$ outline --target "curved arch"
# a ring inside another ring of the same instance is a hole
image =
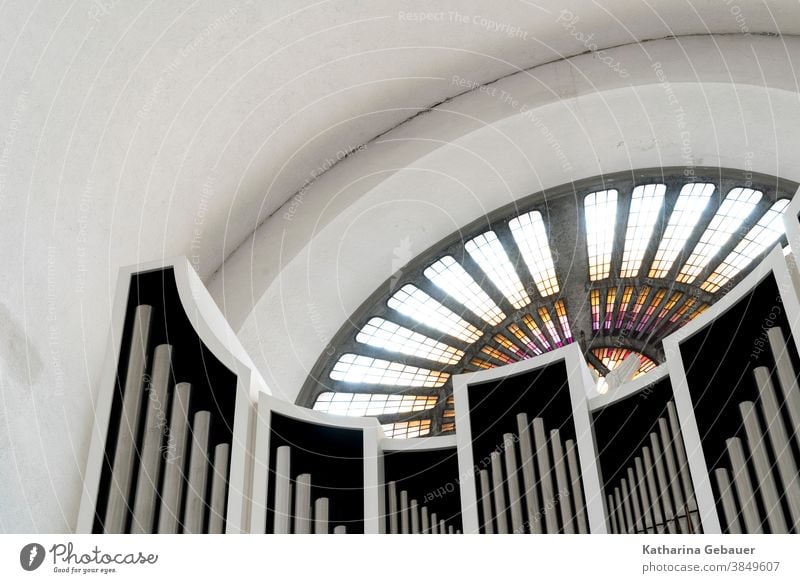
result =
[[[245,320],[246,308],[235,314],[230,307],[255,305],[239,332],[275,393],[293,401],[314,360],[353,310],[392,272],[393,248],[408,234],[416,250],[422,250],[486,212],[534,192],[585,177],[633,168],[690,164],[737,167],[798,180],[800,167],[792,160],[773,153],[795,151],[800,144],[789,128],[775,123],[774,115],[796,115],[796,95],[792,92],[791,54],[798,53],[797,39],[758,39],[698,37],[647,43],[648,57],[639,55],[636,69],[640,85],[623,84],[589,56],[577,57],[597,82],[579,88],[568,76],[570,66],[558,62],[536,70],[537,77],[573,97],[540,102],[529,84],[518,75],[501,81],[504,92],[522,97],[547,128],[557,128],[559,143],[570,151],[570,168],[562,168],[551,140],[506,103],[476,90],[393,131],[324,174],[281,215],[272,217],[226,264],[210,287],[234,324]],[[668,107],[666,88],[653,71],[651,58],[657,60],[670,81],[668,89],[684,110],[689,127],[708,127],[712,122],[723,123],[716,133],[692,132],[688,160],[675,112]],[[712,49],[716,46],[730,57],[746,47],[757,62],[769,54],[778,65],[759,81],[746,64],[721,74],[719,65],[727,60]],[[774,151],[752,151],[743,140],[776,144]],[[338,265],[349,271],[358,266],[358,275],[336,280]],[[689,74],[680,66],[690,57],[696,66]],[[414,218],[421,208],[444,209],[426,213],[422,221]],[[738,111],[740,123],[731,123],[730,114]],[[593,149],[586,146],[590,139],[598,145]],[[296,290],[289,298],[283,288]]]
[[[671,90],[684,83],[700,86],[711,83],[796,93],[799,85],[791,62],[800,55],[800,38],[735,35],[713,36],[708,35],[657,40],[615,47],[606,51],[618,59],[626,59],[630,75],[624,79],[610,73],[607,67],[589,55],[581,55],[503,77],[447,100],[430,110],[412,115],[403,123],[356,149],[354,154],[335,161],[313,182],[294,194],[282,207],[262,223],[250,237],[228,256],[208,283],[213,294],[235,327],[241,326],[286,262],[296,255],[323,227],[356,201],[363,199],[384,182],[448,145],[461,141],[482,128],[498,127],[525,116],[506,101],[508,96],[526,104],[528,112],[545,112],[544,107],[571,102],[578,97],[628,89],[631,101],[645,108],[635,88],[668,84]],[[548,180],[543,176],[529,192],[620,168],[598,168],[574,176],[562,175],[559,179]],[[700,100],[680,100],[681,107],[710,109],[709,101],[700,91]],[[625,163],[628,168],[679,164],[652,156],[646,163]],[[653,148],[653,138],[640,137],[625,146],[631,148]],[[789,174],[765,166],[754,170],[797,179]],[[304,214],[317,216],[321,220],[310,222],[296,220],[301,207]],[[666,89],[662,87],[661,106],[668,105]],[[492,88],[500,98],[488,96],[484,88]],[[338,200],[328,201],[329,193],[337,193]],[[731,167],[743,166],[740,162],[722,164]],[[279,257],[274,251],[279,245],[283,253]],[[725,148],[725,142],[720,142],[720,154]]]

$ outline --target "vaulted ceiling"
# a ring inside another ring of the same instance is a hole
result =
[[[798,181],[796,77],[800,7],[789,0],[741,7],[712,1],[603,2],[444,2],[432,13],[429,2],[177,1],[166,3],[91,2],[71,4],[12,0],[0,6],[0,236],[3,244],[2,303],[0,461],[17,471],[0,475],[5,508],[0,529],[66,531],[74,525],[97,385],[108,344],[108,323],[118,267],[182,253],[190,257],[279,395],[294,400],[310,368],[338,328],[392,270],[392,250],[407,232],[415,254],[488,211],[543,188],[612,171],[682,163],[675,98],[692,123],[690,163],[749,169]],[[557,149],[569,156],[569,169],[559,162]],[[357,218],[380,213],[378,223]]]

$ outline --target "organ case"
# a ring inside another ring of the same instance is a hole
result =
[[[700,317],[664,340],[671,383],[674,389],[678,415],[687,443],[698,444],[687,448],[704,533],[800,533],[800,441],[800,393],[797,382],[800,365],[796,342],[800,308],[781,248],[777,246],[744,280]]]
[[[109,346],[95,409],[96,413],[87,462],[77,531],[83,533],[161,533],[244,532],[248,530],[253,434],[252,427],[255,395],[268,389],[189,262],[183,258],[121,269],[113,308]]]
[[[499,368],[458,375],[453,378],[456,418],[462,516],[465,533],[606,533],[606,527],[600,495],[601,487],[589,420],[588,398],[595,390],[591,375],[578,346],[573,344],[531,359]]]

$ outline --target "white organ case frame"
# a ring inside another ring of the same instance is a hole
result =
[[[472,447],[472,431],[469,413],[470,408],[468,386],[512,378],[563,361],[566,369],[574,425],[589,529],[591,534],[606,534],[607,530],[596,446],[594,441],[589,412],[589,396],[596,394],[595,383],[578,344],[574,343],[542,355],[504,366],[453,376],[453,392],[455,400],[457,446],[463,529],[464,534],[476,534],[480,533],[477,506],[477,496],[474,472],[475,465]]]
[[[406,453],[435,451],[447,449],[452,449],[457,456],[457,441],[456,434],[414,438],[384,438],[380,440],[380,447],[381,459],[383,459],[383,455],[388,452],[402,452]],[[386,501],[385,488],[387,484],[384,468],[381,466],[381,481],[380,485],[383,491],[383,495],[381,499],[381,520],[385,531],[386,518],[389,513],[386,507]],[[463,501],[460,505],[463,513]]]
[[[663,344],[678,417],[685,444],[690,472],[704,534],[720,534],[722,530],[711,485],[711,479],[705,459],[687,380],[685,367],[680,353],[680,344],[705,328],[733,307],[771,274],[775,279],[786,317],[796,344],[800,338],[800,303],[782,249],[777,244],[756,267],[722,298],[713,304],[702,314],[663,340]]]
[[[274,412],[295,420],[327,427],[363,432],[363,472],[364,506],[363,510],[364,526],[364,534],[379,534],[385,532],[383,516],[381,512],[384,502],[383,489],[378,477],[383,475],[382,454],[379,448],[379,441],[384,438],[384,433],[377,419],[369,417],[354,417],[334,415],[305,408],[265,394],[260,394],[258,402],[255,443],[255,458],[253,476],[253,498],[251,520],[251,532],[261,534],[266,533],[267,517],[267,506],[270,494],[268,489],[270,454],[271,414]]]
[[[268,392],[266,384],[237,337],[187,258],[182,256],[120,268],[117,278],[107,348],[94,410],[94,419],[86,464],[76,532],[90,534],[93,528],[96,504],[103,468],[106,443],[115,388],[131,280],[131,276],[172,268],[182,306],[196,333],[205,346],[237,377],[234,420],[226,514],[226,533],[233,534],[249,532],[249,525],[252,476],[255,406],[258,394]]]

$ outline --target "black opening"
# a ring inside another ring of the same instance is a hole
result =
[[[291,448],[290,473],[293,483],[300,474],[307,473],[311,475],[312,494],[312,508],[316,498],[329,497],[329,527],[332,533],[334,526],[345,525],[348,533],[364,533],[363,432],[359,429],[347,429],[327,426],[295,419],[272,412],[270,426],[269,502],[267,506],[267,533],[274,532],[275,482],[275,467],[278,447],[287,445]]]
[[[152,306],[152,314],[146,371],[149,375],[155,347],[165,343],[173,345],[172,359],[173,376],[168,392],[169,405],[165,409],[166,427],[169,423],[174,385],[179,382],[191,382],[192,389],[189,413],[191,422],[195,411],[211,411],[211,423],[209,445],[209,458],[213,460],[213,448],[220,443],[232,443],[235,403],[236,375],[221,363],[201,341],[182,305],[178,292],[173,269],[167,268],[135,274],[131,277],[114,392],[105,449],[105,455],[96,508],[93,532],[102,533],[121,413],[128,354],[131,346],[134,316],[137,305],[146,304]],[[143,392],[137,438],[140,447],[146,417],[147,393]],[[132,511],[136,485],[134,478],[128,503]],[[205,500],[210,500],[211,476],[210,470]],[[162,462],[159,480],[159,496],[162,486],[164,465]],[[132,515],[129,511],[125,531],[129,532]],[[207,505],[204,525],[208,524],[209,509]],[[166,436],[162,436],[161,447],[167,447]],[[134,477],[138,469],[138,455],[134,465]],[[188,473],[188,452],[184,458],[187,464],[184,470]],[[154,523],[158,525],[158,503]],[[186,484],[184,484],[184,504],[186,499]],[[189,437],[186,450],[191,446]]]
[[[447,526],[452,525],[454,529],[462,529],[460,492],[458,478],[458,461],[455,448],[420,451],[391,451],[384,454],[385,483],[395,481],[399,507],[400,492],[404,490],[408,492],[409,501],[413,499],[417,500],[419,507],[427,506],[429,514],[437,513],[437,520],[445,520]],[[386,517],[386,532],[389,532],[389,507],[387,490]]]
[[[621,401],[609,405],[593,413],[593,429],[599,454],[600,466],[604,488],[612,487],[618,484],[619,480],[626,477],[627,468],[633,467],[634,459],[641,454],[642,447],[650,446],[650,432],[659,433],[658,418],[664,418],[668,423],[667,404],[672,398],[672,390],[669,381],[665,378],[650,385]]]
[[[485,383],[470,385],[468,389],[473,446],[473,458],[476,472],[473,477],[476,482],[476,490],[480,491],[477,471],[490,469],[490,454],[495,451],[502,454],[503,448],[503,435],[509,433],[518,437],[517,414],[526,412],[529,424],[536,417],[542,418],[547,438],[552,430],[558,430],[564,452],[566,440],[576,440],[566,362],[562,360],[525,373]],[[559,499],[555,482],[555,476],[551,475],[557,500],[546,501],[540,491],[539,499],[543,507],[536,512],[544,511],[546,505],[557,504]],[[483,511],[479,503],[480,521],[484,523]],[[519,471],[517,478],[520,482],[520,490],[524,491]],[[541,489],[541,480],[537,477],[538,488]],[[577,445],[574,452],[578,458]],[[520,467],[524,460],[518,460]]]
[[[735,437],[746,439],[739,404],[744,401],[759,403],[758,390],[753,374],[753,369],[764,365],[769,369],[780,402],[782,393],[774,369],[775,363],[767,338],[767,331],[774,326],[780,327],[787,342],[795,371],[800,371],[800,361],[776,281],[771,271],[754,289],[711,323],[681,343],[680,349],[706,464],[712,475],[715,468],[729,466],[725,440]],[[760,497],[756,496],[761,517],[766,515]],[[790,421],[783,406],[784,425],[791,427]],[[765,420],[758,407],[761,428],[766,428]],[[715,495],[719,504],[716,480],[711,479]],[[770,456],[774,460],[769,440],[764,441]],[[795,445],[794,458],[800,463],[800,454]],[[752,484],[758,484],[750,466]]]

